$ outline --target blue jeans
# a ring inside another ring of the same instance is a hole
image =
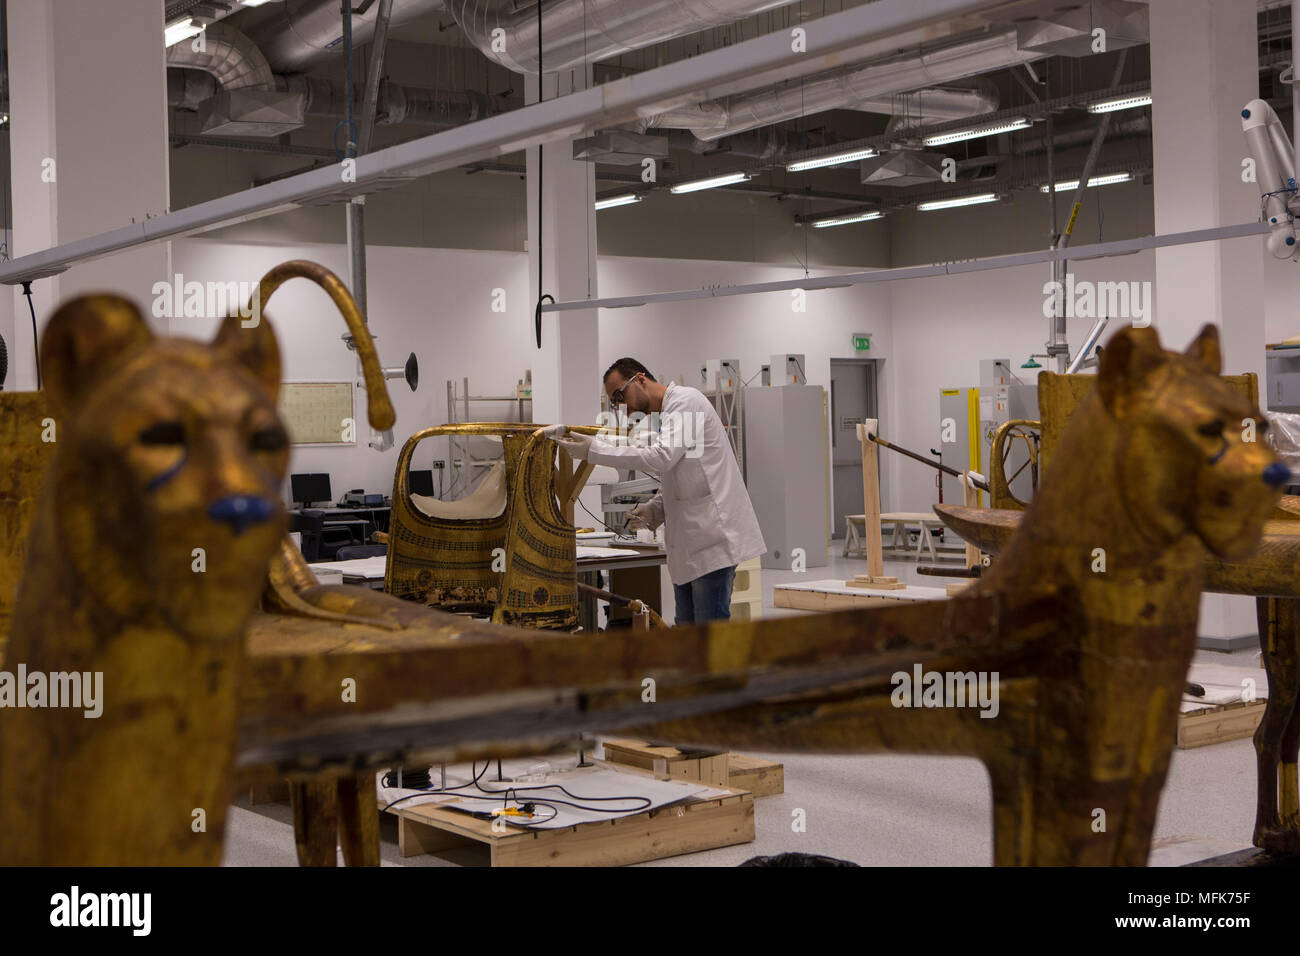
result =
[[[684,584],[674,584],[675,606],[675,624],[702,623],[713,620],[728,620],[730,616],[730,605],[736,566],[729,566],[706,574]]]

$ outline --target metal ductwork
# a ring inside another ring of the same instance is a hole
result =
[[[926,88],[1034,60],[1041,54],[1019,50],[1016,31],[1010,30],[925,53],[807,77],[802,83],[788,83],[721,101],[708,102],[667,111],[642,119],[642,128],[668,127],[689,129],[702,139],[713,140],[755,128],[837,108],[856,109],[921,116],[921,120],[935,122],[996,111],[997,97],[981,91],[930,89]],[[923,89],[912,99],[898,94]]]
[[[222,23],[213,23],[193,39],[176,43],[167,49],[166,66],[198,70],[212,75],[223,90],[251,89],[256,90],[272,89],[274,84],[272,69],[255,42],[237,30]]]
[[[791,0],[559,0],[544,4],[541,12],[542,66],[548,74],[731,23],[791,4]],[[538,8],[535,4],[520,8],[511,0],[449,0],[445,6],[470,41],[487,57],[517,73],[538,73]]]
[[[167,71],[168,104],[172,107],[192,111],[197,110],[201,103],[215,95],[220,88],[215,78],[210,74],[191,69],[172,69]]]
[[[1092,0],[1088,4],[1065,5],[1047,17],[1018,23],[1017,28],[1021,48],[1042,54],[1081,57],[1094,53],[1094,31],[1104,31],[1106,52],[1149,42],[1149,9],[1147,3],[1128,0]]]
[[[244,21],[249,35],[262,51],[273,70],[278,73],[300,72],[324,58],[342,53],[342,16],[340,0],[286,0],[282,3],[269,4],[250,12]],[[446,9],[442,0],[394,0],[390,23],[393,28],[423,15]],[[354,49],[367,43],[373,38],[379,4],[362,4],[364,12],[353,12],[351,28]]]
[[[1126,137],[1151,134],[1151,122],[1149,116],[1140,115],[1125,120],[1113,119],[1108,135],[1107,140],[1112,141]],[[1095,135],[1095,127],[1091,126],[1073,130],[1057,130],[1051,140],[1055,149],[1060,150],[1089,144]],[[1018,150],[1021,154],[1028,155],[1045,152],[1047,148],[1047,140],[1045,135],[1028,132],[1022,136]]]
[[[405,86],[384,81],[380,85],[376,121],[380,126],[404,123],[443,128],[461,125],[505,111],[510,106],[504,98],[472,91],[446,91]],[[346,90],[341,82],[299,74],[273,77],[275,91],[301,103],[302,115],[339,117],[346,113]],[[173,108],[198,110],[219,91],[211,76],[188,70],[173,70],[168,72],[168,103]],[[358,88],[353,95],[359,100],[362,92]]]

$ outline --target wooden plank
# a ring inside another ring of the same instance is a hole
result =
[[[533,831],[523,835],[527,838],[492,842],[492,866],[619,866],[753,841],[755,836],[753,798],[749,793],[689,804],[679,804],[651,812],[605,822],[598,822],[560,831]]]
[[[450,830],[429,825],[405,816],[398,816],[398,839],[399,855],[403,858],[424,854],[430,854],[449,849],[476,844],[475,840]]]
[[[728,786],[734,789],[748,790],[756,797],[780,794],[784,792],[784,769],[783,764],[764,758],[734,753],[728,754]]]
[[[653,746],[643,741],[631,739],[604,741],[603,746],[606,760],[618,764],[653,771],[657,765],[665,765],[664,776],[721,787],[729,787],[726,751],[684,751],[672,746]]]
[[[826,592],[779,588],[774,588],[774,606],[794,609],[814,611],[826,611]]]
[[[1205,709],[1179,715],[1177,736],[1177,748],[1188,749],[1253,736],[1264,714],[1265,702],[1257,700],[1252,702]]]
[[[845,587],[863,589],[892,590],[905,589],[907,585],[894,578],[883,578],[868,580],[862,580],[863,576],[858,576],[853,579],[844,581]]]

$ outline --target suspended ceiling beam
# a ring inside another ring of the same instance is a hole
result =
[[[1110,257],[1130,254],[1148,249],[1261,235],[1268,233],[1268,226],[1261,221],[1242,224],[1077,246],[1072,248],[1050,249],[1001,256],[908,267],[900,267],[740,285],[549,303],[540,305],[542,312],[559,312],[597,308],[630,308],[655,303],[693,300],[794,290],[814,291],[870,283],[987,271],[1045,262]]]
[[[930,44],[988,25],[980,14],[994,9],[1006,17],[1022,3],[999,0],[879,0],[799,25],[803,40],[797,42],[792,30],[780,30],[758,38],[358,157],[355,161],[355,182],[343,183],[341,164],[331,165],[32,254],[0,264],[0,283],[13,284],[57,274],[74,265],[151,242],[186,236],[286,211],[302,204],[376,191],[396,182],[519,151],[526,147],[587,135],[605,127],[631,122],[641,114],[736,94],[923,43]]]

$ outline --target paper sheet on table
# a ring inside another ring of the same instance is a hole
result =
[[[343,561],[329,562],[324,562],[308,565],[314,570],[335,571],[340,572],[347,576],[357,576],[369,578],[381,578],[385,575],[387,558],[385,554],[371,557]]]
[[[636,549],[609,547],[585,546],[578,545],[576,558],[581,558],[631,557],[636,556]]]
[[[692,797],[716,797],[728,795],[728,791],[693,782],[679,780],[661,781],[651,777],[608,770],[551,773],[540,781],[495,780],[494,768],[481,777],[477,787],[468,785],[472,777],[470,766],[458,765],[447,769],[448,791],[423,791],[383,787],[381,773],[377,779],[378,793],[384,807],[400,798],[402,807],[433,803],[443,807],[469,813],[488,813],[507,804],[505,790],[514,789],[518,796],[508,804],[516,807],[531,800],[539,804],[537,816],[532,821],[525,818],[506,818],[510,822],[536,829],[561,828],[594,821],[615,819],[670,805]],[[506,778],[527,772],[528,761],[505,761]],[[601,811],[544,803],[547,798],[605,808]],[[644,797],[640,799],[594,801],[589,798]],[[434,768],[431,775],[435,787],[440,785],[440,773]],[[562,785],[572,796],[559,790]],[[546,819],[553,809],[556,816]]]

